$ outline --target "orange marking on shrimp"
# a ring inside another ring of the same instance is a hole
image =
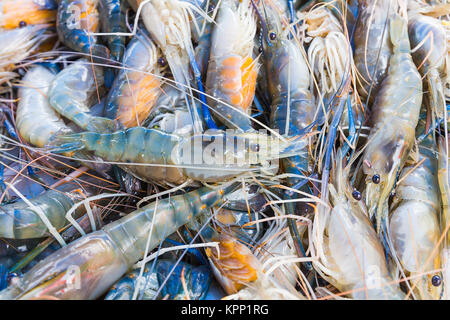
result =
[[[28,25],[41,24],[45,24],[53,22],[56,20],[56,10],[43,10],[36,4],[31,0],[2,0],[3,18],[3,23],[2,27],[6,29],[13,29],[19,27],[20,22],[24,22]]]
[[[205,249],[207,256],[211,258],[215,266],[219,269],[223,276],[227,278],[231,282],[224,285],[228,294],[234,293],[241,289],[245,284],[254,281],[258,278],[257,272],[254,266],[254,260],[256,259],[249,248],[229,236],[221,235],[218,239],[214,240],[219,242],[219,247],[220,257],[216,250],[209,248]]]
[[[80,9],[82,10],[80,14],[80,25],[82,29],[92,32],[96,32],[98,28],[99,20],[99,14],[98,10],[97,10],[94,2],[88,0],[81,4],[82,7]]]
[[[251,105],[253,100],[256,86],[257,70],[256,64],[251,57],[242,58],[238,56],[232,56],[222,60],[222,63],[220,73],[222,81],[222,90],[229,98],[229,102],[235,106],[240,107],[242,110],[247,111]]]
[[[119,109],[117,119],[125,128],[135,127],[147,118],[156,102],[160,94],[160,80],[152,75],[143,75],[139,73],[131,73],[129,77],[129,85],[126,85],[124,89],[123,95],[119,100]],[[135,76],[139,74],[139,78]]]
[[[242,106],[244,110],[247,110],[253,102],[256,87],[257,71],[257,67],[252,58],[248,57],[244,62],[241,67],[242,77],[242,84],[243,86],[241,90],[244,101]]]

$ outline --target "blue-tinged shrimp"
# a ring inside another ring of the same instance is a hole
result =
[[[372,126],[366,147],[363,156],[363,171],[367,176],[366,180],[365,201],[368,207],[370,217],[376,216],[378,233],[380,230],[381,224],[388,211],[388,199],[399,172],[401,170],[415,140],[415,129],[417,125],[422,101],[422,81],[419,73],[412,60],[408,36],[406,12],[401,17],[398,13],[391,18],[389,28],[393,51],[389,61],[389,67],[372,107]]]
[[[107,225],[100,230],[89,234],[73,242],[41,261],[24,275],[22,279],[15,284],[0,292],[0,299],[30,299],[42,296],[50,296],[60,299],[95,299],[102,295],[128,271],[138,260],[142,258],[147,249],[152,250],[163,240],[197,215],[220,202],[223,195],[235,189],[237,184],[230,184],[226,186],[213,189],[201,188],[194,191],[155,202],[133,212],[122,218]]]
[[[59,0],[57,18],[57,29],[60,40],[68,47],[73,50],[87,54],[92,56],[95,61],[106,62],[102,59],[108,59],[110,54],[107,47],[99,43],[99,39],[95,36],[90,35],[90,33],[96,33],[99,29],[99,13],[97,9],[98,0]]]
[[[96,117],[89,114],[90,108],[97,97],[97,90],[101,90],[103,83],[103,68],[91,65],[86,59],[80,59],[67,67],[57,74],[49,90],[48,97],[50,104],[58,113],[74,123],[82,129],[103,132],[109,132],[115,129],[115,122],[110,119],[100,117]]]
[[[84,199],[83,194],[87,196],[92,195],[92,191],[85,190],[80,192],[81,188],[76,184],[66,184],[56,190],[48,190],[33,198],[28,203],[23,200],[19,200],[13,203],[0,206],[0,237],[12,239],[23,239],[40,238],[49,235],[48,225],[41,217],[42,212],[47,218],[49,223],[57,230],[58,230],[70,223],[66,218],[66,213],[76,202]],[[84,207],[80,205],[75,212],[74,217],[78,219],[84,212]],[[35,210],[40,210],[40,214]]]
[[[282,158],[298,153],[299,148],[304,148],[305,141],[291,142],[287,140],[283,141],[277,137],[255,132],[241,133],[211,130],[201,134],[175,135],[158,130],[141,127],[136,127],[108,134],[88,132],[64,136],[59,136],[51,143],[50,150],[54,152],[65,152],[81,150],[91,151],[96,155],[107,161],[120,162],[120,166],[138,178],[150,182],[156,182],[164,184],[182,184],[189,179],[207,182],[215,182],[233,178],[266,165],[267,161]]]
[[[100,21],[103,34],[104,33],[124,33],[127,31],[125,17],[127,5],[126,0],[100,0],[99,10],[101,21]],[[117,62],[121,62],[125,49],[126,36],[118,35],[108,35],[106,38],[106,42],[110,52],[110,58]]]

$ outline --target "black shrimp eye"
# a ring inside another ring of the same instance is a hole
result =
[[[162,67],[164,67],[167,63],[166,59],[164,57],[160,57],[158,60],[158,64]]]
[[[20,29],[21,28],[27,26],[27,23],[24,21],[20,21],[19,24]]]
[[[372,176],[372,179],[373,183],[378,184],[380,183],[380,176],[377,174],[376,174]]]
[[[432,284],[432,285],[436,287],[441,285],[441,277],[438,275],[434,275],[431,280]]]
[[[251,151],[255,152],[259,152],[260,150],[260,145],[258,144],[252,144],[251,147]]]
[[[263,51],[263,49],[261,45],[258,49],[259,53],[262,53]]]
[[[18,274],[16,273],[10,273],[8,274],[6,279],[8,283],[11,283],[11,281],[14,281],[12,280],[18,277]]]
[[[272,40],[272,41],[276,39],[277,36],[275,32],[270,32],[269,35],[270,40]]]
[[[358,201],[360,201],[362,198],[361,194],[358,190],[354,189],[352,193],[353,198]]]

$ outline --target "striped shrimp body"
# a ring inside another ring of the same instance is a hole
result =
[[[0,93],[9,90],[11,81],[19,75],[13,71],[18,63],[24,60],[39,48],[39,46],[49,39],[52,35],[47,32],[49,25],[30,25],[25,27],[11,30],[5,30],[0,32],[0,43],[2,43],[0,50]]]
[[[102,68],[91,65],[86,59],[81,59],[62,70],[55,78],[49,90],[48,97],[50,103],[54,110],[83,129],[102,132],[115,130],[115,121],[105,118],[89,115],[90,107],[97,97],[97,89],[102,87],[103,83],[103,72]]]
[[[54,22],[56,19],[56,13],[57,5],[56,1],[52,0],[37,1],[35,0],[3,0],[0,4],[0,29],[13,29],[30,25],[45,24]]]
[[[382,82],[388,71],[389,61],[392,54],[392,46],[389,40],[389,20],[397,6],[397,0],[380,0],[378,1],[366,0],[359,1],[358,16],[354,34],[354,43],[355,47],[354,56],[355,65],[358,71],[361,76],[358,82],[358,92],[364,102],[372,88],[372,92],[370,96],[370,101],[373,102],[374,97],[378,95],[377,93]]]
[[[26,73],[22,80],[23,84],[19,91],[19,101],[16,113],[16,125],[19,132],[23,139],[34,146],[43,147],[49,142],[50,138],[56,134],[62,133],[72,133],[72,131],[64,122],[59,115],[53,110],[48,101],[47,97],[50,85],[56,76],[43,66],[35,66]]]
[[[313,239],[314,251],[318,257],[317,261],[312,260],[314,267],[325,279],[342,292],[354,299],[403,299],[404,295],[397,284],[392,284],[393,280],[388,271],[383,248],[377,235],[368,217],[364,206],[361,201],[355,200],[352,195],[352,189],[347,180],[348,168],[342,169],[342,155],[337,155],[337,167],[335,171],[335,185],[330,185],[331,202],[333,206],[331,211],[325,208],[318,211],[314,217],[313,232]]]
[[[92,33],[99,31],[99,13],[97,9],[98,1],[100,0],[60,0],[58,5],[57,22],[57,29],[60,40],[68,47],[73,50],[87,54],[92,55],[94,60],[98,60],[104,63],[101,58],[109,59],[109,51],[107,47],[99,43],[97,37],[89,35]]]
[[[446,80],[448,76],[446,73],[446,61],[450,48],[448,44],[450,41],[450,29],[446,28],[444,24],[439,20],[432,17],[423,15],[413,9],[407,12],[410,16],[408,24],[409,38],[411,42],[411,47],[415,49],[412,55],[413,59],[420,72],[425,78],[426,87],[430,92],[430,104],[433,105],[434,111],[438,119],[443,119],[446,106],[444,88]]]
[[[180,184],[189,179],[207,182],[223,181],[259,168],[258,164],[266,164],[268,160],[282,158],[298,152],[298,148],[304,148],[304,141],[293,144],[261,133],[234,133],[230,134],[215,130],[208,132],[183,136],[165,133],[159,130],[136,127],[110,134],[102,134],[90,132],[57,137],[50,148],[54,152],[64,152],[80,150],[93,151],[95,155],[100,157],[107,161],[120,162],[122,167],[138,178],[150,182],[156,182],[166,184]],[[274,146],[279,149],[273,151]]]
[[[256,26],[256,21],[251,6],[250,1],[246,0],[239,2],[235,0],[222,0],[220,6],[216,23],[212,31],[211,45],[206,84],[206,90],[209,96],[207,101],[213,108],[213,116],[228,127],[246,132],[252,130],[252,123],[250,114],[256,86],[256,80],[259,66],[252,56]]]
[[[161,92],[161,81],[158,76],[161,74],[160,67],[158,63],[159,57],[157,49],[144,30],[140,30],[138,34],[132,39],[127,47],[123,60],[124,69],[120,70],[116,78],[105,102],[105,116],[118,121],[121,127],[128,128],[138,126],[147,118],[156,102]]]
[[[264,39],[263,48],[264,59],[268,76],[268,87],[271,99],[271,114],[270,119],[271,127],[279,130],[281,135],[290,137],[299,135],[313,122],[315,115],[316,107],[312,93],[309,89],[310,83],[310,75],[304,55],[301,48],[294,39],[288,39],[288,31],[282,29],[281,16],[272,8],[266,6],[265,10],[267,17],[267,30],[268,34],[263,35]],[[283,160],[285,172],[303,175],[308,171],[308,156],[307,147],[299,152],[295,157],[288,158]],[[298,181],[291,181],[293,185]]]
[[[101,0],[99,11],[100,11],[101,23],[102,31],[105,33],[124,33],[127,31],[125,17],[125,13],[127,6],[127,2],[122,0]],[[121,62],[125,49],[125,45],[126,37],[118,35],[108,35],[106,39],[107,44],[110,51],[111,59],[117,62]]]
[[[22,200],[9,204],[0,206],[0,237],[12,239],[25,239],[40,238],[49,235],[48,226],[36,211],[38,210],[45,215],[51,225],[58,230],[70,223],[65,217],[68,210],[78,201],[84,200],[80,191],[80,186],[72,184],[67,184],[57,190],[49,190],[29,200],[32,206]],[[79,206],[74,214],[74,218],[78,218],[85,212],[83,206]],[[92,191],[88,191],[87,196],[91,195]]]
[[[152,250],[164,239],[201,212],[219,203],[223,195],[237,187],[232,184],[227,186],[213,190],[208,188],[200,188],[195,191],[149,204],[106,226],[102,230],[91,233],[67,245],[40,262],[25,274],[21,281],[0,292],[0,299],[30,299],[48,295],[61,299],[96,299],[104,293],[128,271],[138,260],[142,258],[147,249]],[[74,273],[79,275],[79,285],[67,286],[67,282]]]
[[[429,272],[440,269],[440,251],[437,245],[440,234],[439,218],[440,208],[439,190],[437,178],[437,159],[433,139],[429,137],[421,143],[419,148],[420,156],[419,160],[424,160],[417,168],[413,165],[405,167],[400,175],[401,183],[397,186],[391,209],[390,223],[389,228],[395,252],[404,268],[412,277],[410,281],[421,299],[428,300],[436,300],[440,299],[442,289],[440,272]],[[426,273],[423,277],[420,273]]]
[[[388,197],[395,183],[397,174],[402,167],[414,142],[415,136],[415,129],[417,125],[422,101],[422,83],[420,75],[412,60],[410,53],[410,46],[407,34],[407,20],[397,15],[390,20],[390,36],[393,47],[393,54],[390,59],[389,69],[373,104],[372,127],[368,139],[368,143],[363,155],[364,161],[363,169],[367,177],[366,181],[365,200],[371,217],[376,214],[377,222],[377,230],[380,231],[381,221],[386,217]]]

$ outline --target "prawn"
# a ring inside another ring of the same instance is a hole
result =
[[[407,32],[406,8],[401,17],[398,13],[390,19],[390,37],[393,47],[393,53],[390,58],[389,67],[372,107],[372,127],[368,138],[368,142],[363,155],[363,171],[367,176],[366,181],[365,200],[371,217],[375,215],[377,223],[377,231],[380,232],[381,222],[386,217],[388,209],[387,205],[389,195],[395,183],[397,175],[403,166],[415,139],[415,129],[418,123],[422,98],[422,81],[419,73],[412,60]]]
[[[237,185],[233,183],[214,189],[204,187],[191,192],[152,203],[133,212],[124,217],[105,226],[100,230],[89,234],[72,242],[41,261],[26,273],[20,281],[0,292],[0,299],[25,299],[38,298],[43,295],[50,295],[62,299],[96,299],[104,293],[115,283],[142,257],[143,253],[153,249],[164,239],[204,210],[217,204],[221,201],[223,195],[235,189]],[[75,267],[80,273],[80,286],[67,286],[67,281]]]

